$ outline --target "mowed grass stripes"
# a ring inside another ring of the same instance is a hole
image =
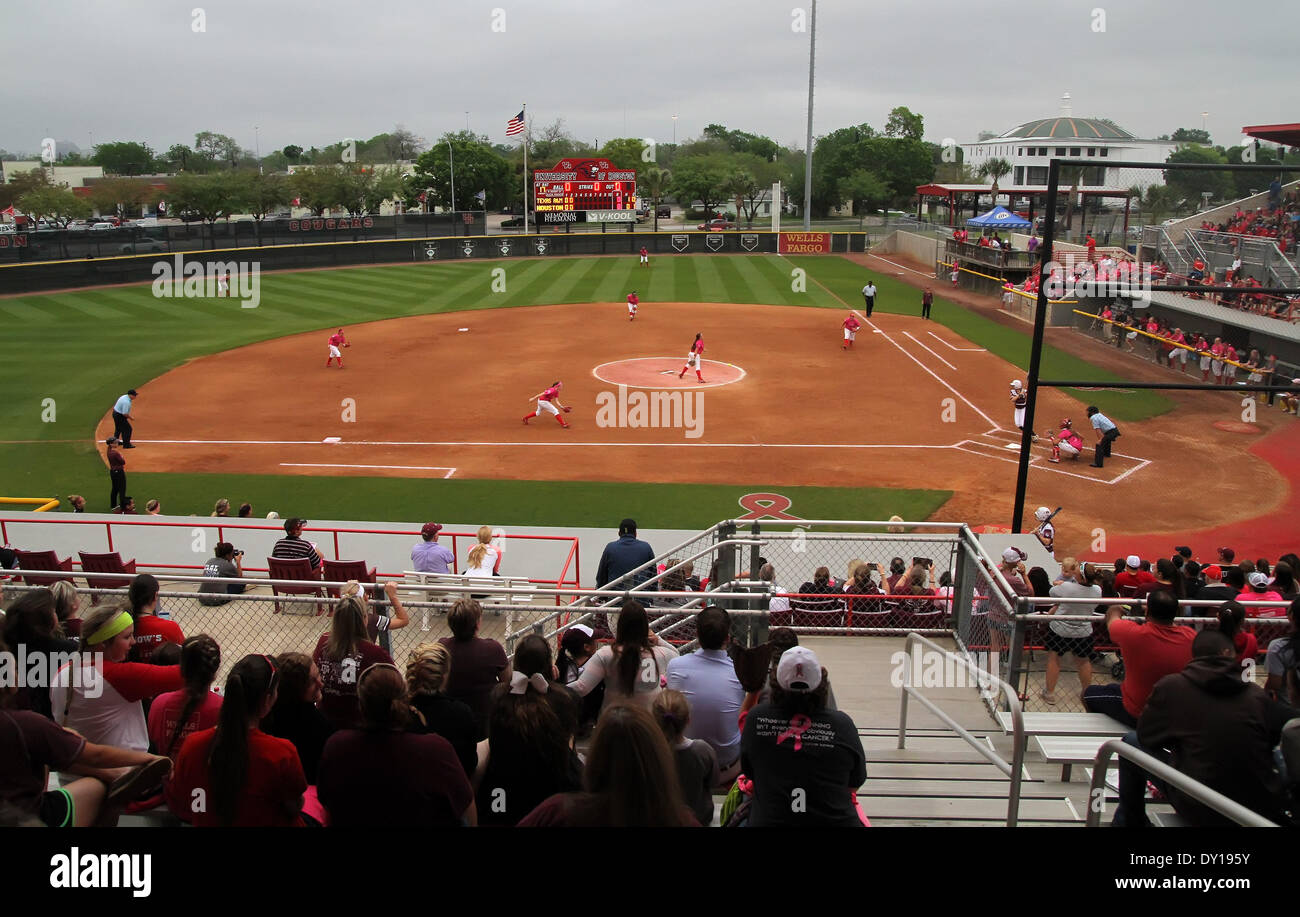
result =
[[[287,335],[388,318],[465,310],[585,302],[622,303],[630,290],[637,289],[643,301],[732,302],[835,308],[858,304],[865,270],[836,257],[655,255],[647,268],[634,257],[526,259],[492,262],[438,263],[263,274],[258,308],[244,310],[235,298],[155,298],[150,284],[0,299],[6,344],[0,379],[7,396],[0,400],[0,440],[37,443],[0,445],[0,469],[6,493],[17,495],[59,495],[85,490],[93,508],[105,508],[107,494],[97,497],[107,476],[91,440],[94,425],[120,394],[193,358]],[[166,496],[169,512],[206,512],[217,492],[264,494],[300,512],[402,519],[401,506],[426,504],[429,482],[350,478],[348,489],[380,500],[343,512],[325,478],[133,474],[133,496]],[[960,334],[1023,366],[1029,339],[939,299],[934,317]],[[523,523],[503,482],[453,482],[444,488],[486,517]],[[708,523],[689,508],[697,501],[684,490],[627,488],[626,498],[663,508],[653,516],[666,526],[685,519]],[[556,486],[554,505],[538,505],[550,522],[576,524],[587,516],[577,490]],[[881,290],[878,309],[907,312],[917,293],[891,278],[873,275]],[[1050,370],[1088,378],[1106,378],[1100,371],[1053,351]],[[195,410],[223,410],[214,393],[195,393]],[[620,504],[619,485],[603,485],[601,508]],[[1124,400],[1109,408],[1119,419],[1137,419]],[[940,504],[926,497],[911,508],[925,515]],[[881,491],[878,503],[856,491],[888,516],[889,493]],[[710,515],[725,510],[713,499],[705,501]],[[1166,409],[1151,402],[1148,413]]]

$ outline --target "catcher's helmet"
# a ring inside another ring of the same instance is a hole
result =
[[[1068,418],[1061,421],[1061,426],[1068,429],[1072,427],[1072,421]]]
[[[1051,511],[1046,507],[1039,507],[1035,512],[1035,518],[1041,522],[1046,520],[1051,516]]]

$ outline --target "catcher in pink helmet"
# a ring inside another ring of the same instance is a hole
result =
[[[570,426],[564,419],[561,412],[567,413],[571,411],[571,407],[565,406],[559,401],[559,394],[562,388],[562,382],[556,380],[550,387],[528,399],[530,401],[536,400],[536,410],[523,418],[523,424],[528,424],[529,420],[543,413],[549,413],[555,416],[559,424],[566,429]]]
[[[1077,461],[1083,445],[1082,438],[1072,430],[1072,420],[1065,419],[1060,422],[1060,430],[1051,432],[1047,437],[1052,444],[1052,453],[1049,461],[1053,463],[1059,463],[1062,452]]]

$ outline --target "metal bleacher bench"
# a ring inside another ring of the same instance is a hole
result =
[[[529,604],[535,596],[526,592],[530,585],[528,578],[494,576],[490,577],[473,577],[462,574],[447,574],[410,571],[403,571],[405,583],[439,587],[448,592],[461,592],[466,599],[472,595],[484,596],[478,600],[483,605],[504,604]],[[510,588],[511,593],[486,593],[481,590],[487,587],[496,588]],[[411,593],[416,600],[431,597],[430,593],[421,590]]]
[[[1094,760],[1099,749],[1109,739],[1122,737],[1128,730],[1120,723],[1105,714],[1093,713],[1024,713],[1022,717],[1025,735],[1033,737],[1046,763],[1062,763],[1062,782],[1069,782],[1072,764],[1088,763]],[[1004,733],[1013,732],[1010,712],[998,712],[997,716]]]

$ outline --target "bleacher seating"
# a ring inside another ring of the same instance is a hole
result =
[[[273,595],[311,595],[324,598],[320,572],[312,570],[310,560],[306,558],[285,559],[267,558],[269,577],[273,580],[301,580],[304,585],[272,584]],[[316,616],[322,615],[324,608],[319,602],[316,606]],[[275,602],[275,613],[281,613],[281,603]],[[298,603],[284,603],[292,611]]]
[[[121,575],[134,575],[136,571],[136,560],[123,562],[120,553],[116,552],[99,554],[79,551],[83,573],[119,574],[119,576],[85,576],[87,586],[92,589],[121,589],[127,586],[129,581]],[[101,592],[91,592],[91,604],[97,604],[102,596]]]
[[[73,563],[71,557],[59,559],[55,551],[28,551],[15,549],[20,568],[26,571],[35,570],[73,572]],[[68,577],[44,576],[37,574],[24,573],[23,580],[28,586],[49,586]]]

